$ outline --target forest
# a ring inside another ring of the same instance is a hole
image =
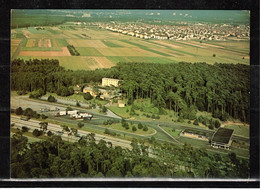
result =
[[[47,59],[43,60],[33,60],[25,61],[20,59],[12,60],[11,67],[11,90],[15,90],[21,93],[30,92],[32,97],[36,98],[48,92],[53,92],[65,97],[73,94],[73,86],[77,84],[94,83],[101,83],[103,77],[116,78],[121,80],[120,88],[125,95],[128,105],[133,104],[136,99],[148,98],[160,111],[161,114],[165,113],[165,109],[174,110],[181,118],[190,117],[186,114],[197,110],[212,113],[213,117],[225,120],[230,116],[243,122],[249,122],[249,66],[241,64],[231,64],[215,63],[213,66],[205,63],[188,63],[184,62],[168,64],[146,63],[119,63],[115,66],[109,69],[98,69],[90,71],[80,70],[77,71],[67,70],[60,66],[58,60],[51,60]]]
[[[11,178],[40,178],[79,177],[172,177],[176,178],[180,177],[199,178],[249,178],[249,170],[248,161],[237,157],[235,153],[223,154],[224,155],[209,153],[203,149],[195,149],[186,143],[182,146],[173,145],[166,142],[162,144],[157,142],[152,138],[149,139],[150,148],[144,141],[133,139],[131,145],[133,149],[123,149],[118,146],[114,147],[111,142],[107,142],[101,139],[98,143],[95,139],[95,134],[92,133],[80,138],[77,142],[71,143],[62,140],[60,136],[56,136],[52,135],[45,140],[29,143],[27,137],[23,136],[23,131],[18,131],[11,137]]]

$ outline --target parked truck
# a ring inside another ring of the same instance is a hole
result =
[[[79,111],[78,110],[74,110],[72,111],[68,111],[67,114],[70,115],[74,115],[78,114]]]
[[[80,115],[84,118],[92,118],[94,116],[92,114],[86,113],[80,113]]]
[[[81,119],[83,117],[80,115],[76,114],[71,116],[73,117],[71,118],[77,119]]]
[[[67,115],[67,112],[65,111],[61,111],[57,113],[58,116],[62,116]]]

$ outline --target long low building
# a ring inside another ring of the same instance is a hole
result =
[[[231,145],[232,141],[231,139],[234,132],[234,130],[232,129],[223,128],[219,128],[213,135],[211,141],[211,146],[214,148],[218,148],[229,149]]]
[[[180,136],[191,138],[200,140],[209,141],[211,134],[212,133],[204,131],[193,129],[184,129],[180,134]]]

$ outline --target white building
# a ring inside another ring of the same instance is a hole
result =
[[[106,78],[102,78],[102,86],[109,86],[114,85],[112,86],[118,87],[119,80],[118,79]]]

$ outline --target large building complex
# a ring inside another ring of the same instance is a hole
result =
[[[102,78],[102,86],[113,86],[118,87],[119,79],[107,78]]]

